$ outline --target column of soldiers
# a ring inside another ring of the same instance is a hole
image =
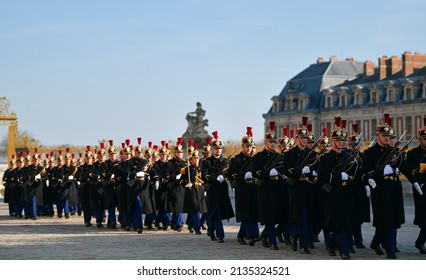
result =
[[[401,149],[389,116],[385,114],[384,124],[378,125],[373,143],[363,153],[359,149],[363,139],[355,123],[352,127],[354,133],[349,136],[345,120],[335,117],[335,128],[328,134],[325,128],[321,137],[315,138],[307,117],[302,118],[302,125],[293,132],[284,127],[284,137],[275,138],[275,123],[271,121],[262,148],[257,152],[250,126],[241,140],[241,153],[223,158],[223,144],[216,130],[202,150],[204,156],[201,160],[196,143],[189,141],[186,160],[181,137],[171,150],[163,140],[160,148],[149,143],[144,152],[140,138],[134,148],[127,139],[118,152],[111,139],[107,149],[102,142],[99,151],[91,152],[90,145],[77,161],[67,148],[64,156],[60,150],[55,162],[54,153],[48,154],[43,164],[36,149],[33,155],[29,152],[12,159],[4,175],[5,191],[5,202],[9,204],[9,215],[35,219],[40,215],[53,216],[55,203],[57,218],[83,214],[84,225],[91,226],[94,218],[97,227],[118,228],[118,222],[123,230],[143,233],[143,228],[182,231],[184,212],[187,217],[186,223],[190,233],[200,234],[205,228],[210,239],[223,244],[225,236],[223,221],[235,217],[240,226],[237,236],[238,244],[253,246],[259,241],[269,250],[279,250],[278,241],[303,254],[310,254],[322,231],[328,255],[349,259],[356,249],[365,248],[362,232],[362,224],[370,221],[370,202],[372,207],[374,234],[370,247],[377,254],[396,259],[397,248],[397,230],[405,223],[401,173],[412,183],[415,206],[415,224],[421,228],[415,246],[421,254],[426,254],[426,201],[422,191],[426,181],[426,117],[423,128],[418,131],[419,146],[407,152],[408,143]],[[229,195],[231,188],[235,194],[235,213]]]

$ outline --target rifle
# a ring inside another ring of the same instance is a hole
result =
[[[214,169],[211,173],[211,176],[215,178],[223,173],[229,166],[229,161],[230,159],[235,153],[238,149],[240,147],[236,147],[228,157],[224,159],[221,159]],[[212,184],[211,182],[205,182],[204,188],[206,189],[204,190],[208,190],[211,188]],[[230,184],[228,180],[225,180],[229,187],[230,185]]]
[[[361,145],[364,140],[360,138],[362,134],[361,134],[356,143],[356,145],[353,149],[348,152],[346,157],[340,159],[337,165],[333,168],[331,172],[338,172],[340,173],[345,171],[353,160],[358,152],[359,149]],[[323,185],[322,189],[327,192],[331,192],[333,185],[329,183],[327,183]]]
[[[282,160],[282,153],[276,152],[275,153],[264,166],[262,170],[262,173],[270,172],[270,170],[276,167],[278,163]],[[261,186],[263,184],[264,180],[265,179],[257,178],[255,182],[255,183],[257,186]]]
[[[148,168],[149,162],[148,160],[143,159],[136,168],[135,171],[136,173],[142,171],[146,172],[147,168]],[[139,178],[135,177],[135,178],[129,180],[127,183],[128,186],[132,187],[136,181],[137,180],[143,181],[145,178],[143,177]]]
[[[299,158],[294,167],[295,168],[303,168],[311,158],[312,154],[316,152],[315,151],[323,137],[324,137],[324,133],[322,133],[320,137],[318,139],[314,144],[312,148],[306,152],[306,150],[303,156]],[[289,186],[293,186],[296,183],[297,179],[289,177],[288,176],[287,183]]]
[[[250,170],[253,157],[252,155],[244,164],[240,169],[238,172],[238,173],[242,173],[244,174]],[[236,180],[235,179],[231,185],[231,186],[234,190],[236,188],[242,183]]]
[[[398,140],[393,147],[389,146],[387,148],[380,158],[376,163],[376,168],[383,170],[387,164],[389,164],[392,158],[392,157],[399,148],[398,147],[401,143],[401,141],[405,135],[407,131],[404,131],[404,132]],[[411,142],[414,137],[412,137],[405,147],[404,149],[406,149]]]

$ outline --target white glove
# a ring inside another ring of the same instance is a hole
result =
[[[424,195],[423,194],[422,190],[419,184],[417,183],[419,182],[415,182],[413,185],[414,187],[420,195]]]
[[[224,176],[223,175],[219,175],[217,178],[217,181],[221,183],[224,181]]]
[[[389,164],[385,166],[384,171],[384,176],[388,175],[393,173],[393,170]]]
[[[396,175],[399,175],[400,173],[400,171],[398,167],[396,167],[395,172]]]
[[[59,179],[58,182],[61,183],[64,181],[61,179]]]
[[[312,172],[312,176],[317,177],[318,175],[316,171],[314,169]]]
[[[114,179],[115,178],[115,174],[112,174],[110,178],[110,179]]]
[[[341,177],[342,181],[345,181],[349,179],[348,174],[346,172],[342,172],[341,175],[342,179]]]
[[[49,187],[49,180],[46,180],[46,186]]]
[[[79,186],[81,184],[80,181],[77,181],[77,185]]]
[[[72,176],[71,174],[68,178],[68,180],[73,180],[74,178],[73,174]]]
[[[303,167],[302,172],[302,174],[306,174],[310,173],[310,168],[308,166],[304,166],[306,167]]]
[[[370,186],[374,189],[376,187],[376,183],[373,179],[369,179],[368,182]]]
[[[204,192],[204,196],[207,196],[207,192],[205,190]]]
[[[285,175],[283,175],[282,178],[283,179],[285,180],[289,178]]]
[[[366,196],[369,198],[371,196],[370,187],[371,186],[367,185],[365,186]]]
[[[38,175],[35,175],[35,180],[40,180],[41,179],[41,175],[40,174],[36,174]]]
[[[246,180],[251,179],[253,178],[252,173],[253,172],[248,171],[250,172],[246,172],[245,175],[244,179]]]
[[[136,173],[136,177],[140,178],[143,177],[144,177],[145,173],[142,171],[140,171]]]
[[[278,171],[274,168],[270,170],[269,176],[272,177],[277,176],[278,175]]]
[[[159,188],[159,181],[157,181],[154,183],[155,189],[156,190],[160,189]]]
[[[179,180],[181,178],[181,174],[179,174],[176,176],[176,180]]]
[[[190,188],[191,188],[193,184],[190,182],[186,184],[185,187],[189,189]]]

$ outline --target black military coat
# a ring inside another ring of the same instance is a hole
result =
[[[426,150],[419,145],[419,146],[413,149],[407,153],[407,163],[412,170],[417,182],[418,182],[421,187],[422,185],[423,195],[421,195],[413,188],[413,194],[414,198],[415,210],[414,224],[419,226],[421,228],[426,228],[426,172],[420,173],[420,163],[426,163]]]

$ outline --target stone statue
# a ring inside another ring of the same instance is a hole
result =
[[[204,143],[206,138],[209,138],[209,135],[205,128],[208,124],[208,120],[204,119],[205,115],[205,111],[202,107],[201,103],[197,101],[195,111],[187,113],[186,117],[187,123],[188,121],[188,126],[186,131],[182,137],[185,142],[190,139],[196,142],[200,145]]]

